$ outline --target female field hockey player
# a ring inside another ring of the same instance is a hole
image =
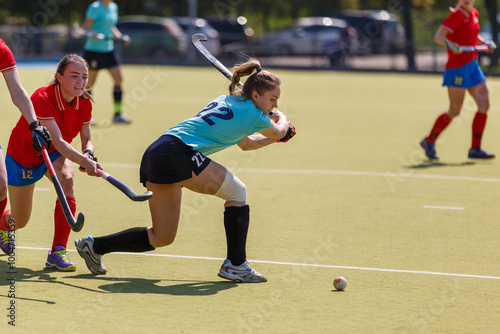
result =
[[[92,3],[88,6],[85,18],[82,27],[84,30],[93,32],[96,35],[101,34],[106,37],[104,39],[88,38],[84,46],[84,56],[90,67],[88,82],[89,90],[93,87],[97,77],[98,71],[102,69],[107,69],[111,76],[114,83],[113,93],[114,103],[114,114],[112,122],[117,123],[127,124],[131,122],[129,118],[122,114],[122,86],[123,78],[121,61],[114,48],[114,44],[113,37],[122,40],[124,45],[128,45],[130,42],[129,36],[124,35],[115,27],[118,20],[118,6],[111,0],[100,0]]]
[[[472,124],[472,144],[467,157],[474,159],[490,159],[496,156],[481,149],[481,141],[486,122],[489,105],[489,95],[484,75],[479,66],[477,59],[477,52],[462,52],[458,50],[458,46],[467,45],[488,44],[479,35],[480,29],[478,21],[479,12],[473,7],[475,0],[459,0],[457,6],[444,20],[435,35],[435,42],[443,46],[449,43],[448,54],[448,60],[445,68],[443,86],[448,86],[449,109],[438,117],[429,135],[420,142],[428,159],[438,159],[435,149],[435,141],[443,130],[447,127],[454,117],[458,116],[462,107],[466,91],[471,94],[478,108]]]
[[[48,148],[50,148],[51,139],[48,130],[44,127],[40,126],[40,124],[37,120],[35,112],[29,96],[23,86],[18,72],[14,56],[9,47],[0,38],[0,71],[3,75],[13,103],[19,109],[26,121],[31,132],[32,143],[38,152],[41,150],[41,145],[45,145]],[[4,213],[7,203],[7,170],[5,165],[3,152],[0,145],[0,212]],[[0,222],[0,248],[4,253],[9,254],[14,250],[15,244],[14,238],[11,234],[9,228]]]
[[[73,161],[85,168],[88,175],[97,176],[97,171],[100,167],[93,156],[94,147],[91,141],[90,123],[92,107],[90,97],[86,91],[88,68],[86,61],[78,55],[71,54],[62,58],[58,65],[54,80],[48,86],[40,88],[33,93],[31,100],[36,111],[38,118],[48,130],[52,138],[52,147],[48,152],[72,213],[74,215],[76,211],[76,201],[73,188]],[[11,134],[7,150],[6,161],[8,180],[8,187],[11,204],[11,210],[4,211],[1,220],[2,228],[14,230],[25,227],[29,220],[31,215],[33,196],[36,182],[42,178],[44,174],[51,179],[43,159],[31,144],[31,135],[28,122],[21,117]],[[56,200],[54,215],[55,232],[52,247],[47,257],[46,267],[64,271],[73,271],[77,268],[68,258],[66,254],[67,243],[71,230],[67,222],[60,203]],[[70,144],[79,133],[84,154],[77,152]]]
[[[257,149],[278,141],[288,141],[295,133],[294,128],[290,126],[286,116],[279,111],[271,112],[277,105],[281,90],[281,83],[277,76],[261,69],[260,64],[257,60],[250,60],[236,67],[229,90],[231,95],[220,96],[212,101],[197,115],[169,129],[147,149],[143,156],[140,169],[140,180],[154,195],[149,201],[153,227],[137,227],[114,234],[95,238],[91,236],[75,241],[79,254],[84,258],[90,271],[95,274],[105,274],[107,270],[102,263],[102,255],[113,252],[144,252],[171,244],[175,239],[179,222],[182,187],[199,193],[213,195],[225,200],[224,223],[227,245],[227,258],[223,263],[218,275],[223,278],[241,282],[266,282],[267,278],[250,268],[246,259],[246,242],[249,223],[249,207],[246,203],[246,187],[241,181],[224,167],[206,156],[236,144],[243,150]],[[236,95],[235,88],[242,76],[249,76],[244,85],[240,94]]]

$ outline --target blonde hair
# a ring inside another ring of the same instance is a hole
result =
[[[241,64],[235,66],[229,90],[230,95],[236,95],[236,89],[241,77],[250,76],[245,82],[241,91],[241,95],[250,100],[251,95],[254,90],[260,95],[262,95],[266,92],[273,89],[277,86],[281,85],[280,79],[274,74],[268,71],[262,69],[260,62],[256,59],[249,59],[249,60]]]
[[[50,83],[50,85],[55,85],[59,84],[57,77],[56,73],[57,74],[63,75],[65,70],[67,66],[73,63],[80,63],[86,66],[87,70],[89,67],[87,61],[82,57],[76,54],[68,54],[63,57],[59,62],[57,68],[55,76],[54,74],[54,78]],[[84,88],[84,91],[82,95],[83,98],[90,99],[93,103],[93,99],[87,88]]]

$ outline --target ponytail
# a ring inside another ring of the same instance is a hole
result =
[[[251,75],[253,71],[259,69],[257,68],[261,68],[261,65],[259,61],[255,59],[251,59],[246,62],[241,64],[237,64],[234,68],[233,76],[229,87],[229,91],[230,95],[235,95],[235,91],[237,86],[240,81],[241,76],[242,77]]]
[[[242,95],[248,99],[250,99],[251,95],[254,90],[261,95],[268,91],[273,89],[281,84],[280,79],[274,74],[268,71],[263,70],[260,63],[257,59],[250,59],[244,63],[235,66],[229,90],[230,95],[236,95],[236,89],[241,77],[248,76],[249,77],[244,84],[239,95]]]

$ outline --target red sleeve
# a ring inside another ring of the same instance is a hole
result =
[[[50,86],[48,87],[43,87],[34,92],[31,98],[34,109],[38,120],[45,120],[43,121],[51,120],[55,120],[54,109],[53,105],[50,101],[49,92],[48,90],[54,86]]]
[[[462,20],[460,20],[460,19],[462,15],[459,11],[455,11],[451,13],[442,21],[441,27],[445,29],[451,33],[454,33],[456,30],[460,25]]]
[[[4,41],[0,39],[0,72],[4,73],[5,72],[16,69],[16,65],[15,60],[13,54],[9,48],[5,43]]]

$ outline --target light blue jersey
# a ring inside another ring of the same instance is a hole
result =
[[[229,147],[238,143],[247,136],[271,126],[271,119],[255,106],[252,100],[233,96],[223,95],[215,99],[206,106],[199,114],[184,121],[166,131],[163,135],[173,135],[195,150],[207,156]]]
[[[86,17],[91,19],[94,21],[90,29],[92,31],[103,34],[107,38],[103,40],[99,40],[91,38],[87,38],[84,49],[88,51],[99,52],[112,52],[114,47],[112,28],[117,24],[118,18],[118,6],[113,2],[109,3],[108,7],[104,6],[101,1],[95,1],[87,7]]]

